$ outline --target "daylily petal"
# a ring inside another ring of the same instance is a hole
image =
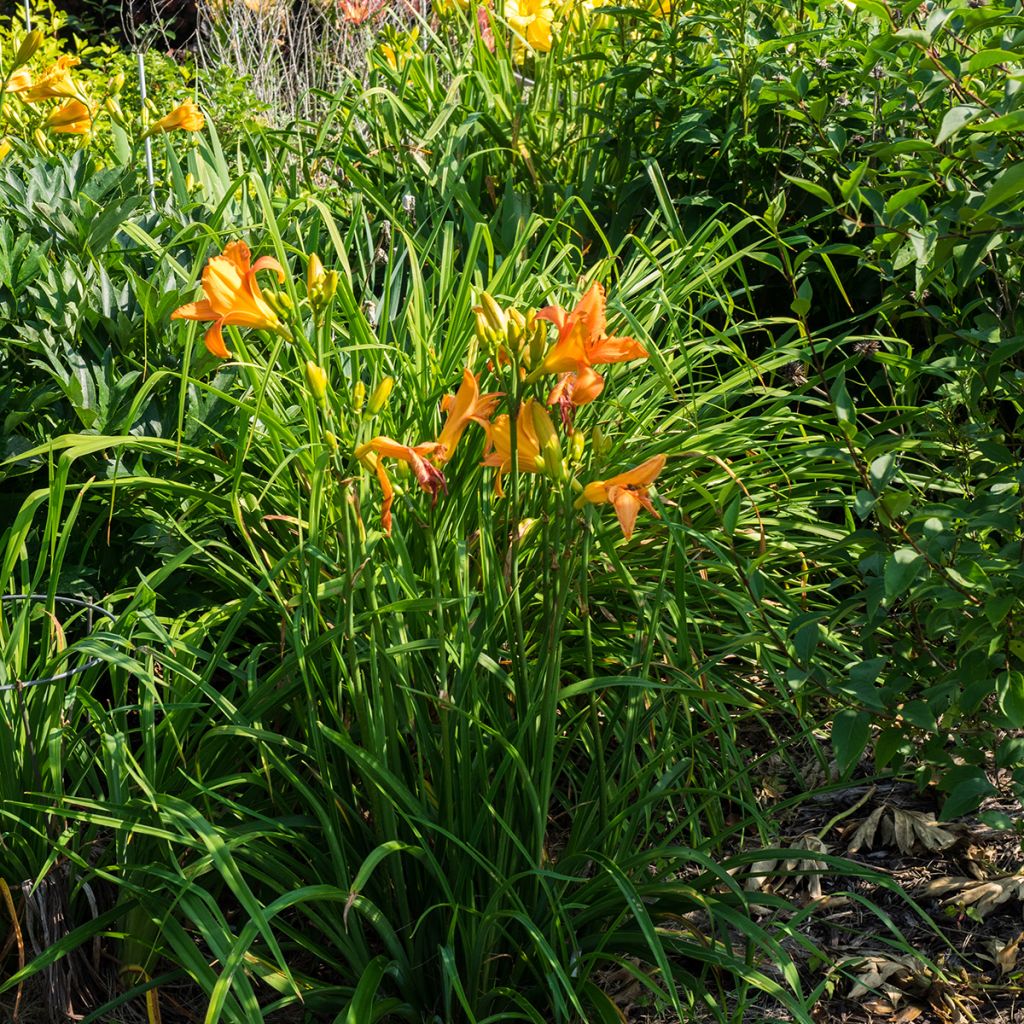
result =
[[[262,270],[267,269],[274,270],[277,275],[279,283],[283,283],[285,279],[285,272],[281,265],[275,258],[268,256],[262,256],[251,266],[250,275]]]
[[[219,315],[208,300],[205,299],[185,304],[171,313],[170,319],[208,320],[218,318]]]
[[[571,397],[572,404],[576,406],[582,406],[595,400],[603,391],[605,384],[605,379],[590,366],[585,366],[577,373]]]
[[[593,364],[607,364],[647,358],[649,353],[631,337],[610,337],[594,341],[588,348],[589,361]]]
[[[223,359],[231,358],[232,354],[227,348],[224,341],[222,331],[222,326],[225,321],[221,319],[217,319],[207,331],[204,337],[204,342],[208,350],[213,355]]]
[[[637,516],[641,503],[637,495],[631,489],[619,487],[609,488],[609,499],[613,505],[624,536],[628,542],[632,536]]]

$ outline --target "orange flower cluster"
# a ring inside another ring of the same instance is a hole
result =
[[[353,457],[376,474],[382,493],[381,521],[384,532],[390,535],[395,491],[385,464],[388,459],[406,463],[419,487],[436,502],[441,492],[448,493],[444,470],[471,424],[479,426],[487,437],[482,466],[495,469],[495,494],[503,496],[502,478],[515,467],[520,474],[538,474],[570,486],[578,495],[575,505],[611,503],[626,539],[631,539],[640,508],[658,516],[648,493],[667,461],[660,454],[623,473],[584,484],[575,479],[563,454],[559,433],[541,398],[520,393],[545,375],[558,375],[547,396],[547,404],[560,406],[564,428],[570,430],[574,408],[591,403],[602,393],[605,382],[594,366],[644,358],[648,354],[633,338],[606,335],[605,290],[595,283],[571,312],[554,305],[526,315],[502,308],[485,292],[478,308],[478,339],[492,350],[488,365],[496,374],[509,373],[517,408],[514,420],[508,412],[495,415],[504,392],[481,393],[479,376],[466,366],[457,392],[442,398],[443,425],[435,440],[408,445],[382,433],[354,448]],[[263,295],[255,277],[260,270],[270,269],[283,281],[285,273],[278,261],[266,256],[253,263],[246,243],[237,240],[209,260],[202,274],[203,299],[183,305],[172,313],[172,319],[213,321],[204,338],[209,352],[223,359],[231,356],[221,332],[224,325],[255,328],[290,336],[275,310],[287,314],[285,296]],[[317,257],[311,256],[307,270],[307,299],[314,314],[331,300],[321,292],[328,275]],[[327,373],[316,362],[306,361],[307,385],[321,407],[328,401]],[[574,465],[582,459],[584,435],[573,430],[569,435],[575,452]],[[371,399],[368,414],[375,415],[387,400],[381,386]],[[553,323],[559,334],[549,345],[543,322]],[[360,383],[361,395],[354,407],[361,410],[366,388]],[[337,437],[329,433],[332,451],[337,449]]]

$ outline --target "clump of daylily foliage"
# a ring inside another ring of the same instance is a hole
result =
[[[336,433],[326,430],[324,440],[338,457],[349,456],[375,473],[382,492],[381,522],[384,533],[391,534],[395,491],[385,462],[395,459],[409,468],[419,486],[435,502],[447,489],[444,468],[471,424],[483,430],[487,441],[481,466],[494,469],[494,493],[504,496],[503,477],[511,472],[541,476],[573,497],[577,509],[585,504],[612,503],[625,538],[631,539],[640,507],[657,516],[648,492],[667,461],[661,454],[612,477],[582,482],[576,474],[586,441],[574,424],[575,410],[600,398],[606,381],[595,367],[645,359],[649,353],[632,337],[607,335],[605,288],[595,282],[570,311],[556,305],[522,311],[503,307],[488,293],[482,291],[476,313],[476,335],[457,390],[442,399],[443,426],[436,438],[424,440],[378,435],[342,453]],[[326,407],[330,391],[326,372],[317,361],[315,339],[308,336],[285,293],[263,292],[256,277],[261,270],[274,272],[283,284],[286,274],[279,261],[266,255],[253,262],[246,242],[235,241],[209,260],[202,274],[203,299],[176,308],[171,318],[210,322],[204,340],[209,353],[221,359],[233,358],[222,333],[225,326],[259,329],[295,346],[305,360],[305,381],[315,401]],[[307,263],[306,294],[315,333],[337,286],[337,271],[325,271],[319,257],[312,254]],[[393,381],[386,377],[370,396],[369,413],[377,413],[389,395]],[[498,390],[481,393],[481,379],[485,374]]]

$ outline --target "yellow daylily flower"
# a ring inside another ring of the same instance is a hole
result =
[[[149,135],[153,135],[167,132],[178,129],[193,132],[199,132],[205,125],[205,117],[190,97],[166,115],[152,124],[147,133]]]
[[[250,265],[250,250],[243,241],[235,241],[226,246],[223,253],[210,259],[202,275],[203,300],[185,304],[171,313],[171,319],[187,319],[201,321],[213,321],[204,338],[207,349],[214,355],[224,359],[232,357],[223,340],[222,327],[226,324],[276,331],[280,326],[279,318],[263,296],[256,279],[256,273],[264,268],[276,271],[279,281],[284,281],[284,270],[276,259],[264,256]]]
[[[71,77],[71,68],[81,63],[78,58],[63,54],[54,64],[50,66],[38,80],[18,90],[21,99],[28,103],[34,103],[53,98],[71,98],[84,99],[84,94]]]
[[[548,0],[506,0],[505,9],[505,17],[513,32],[513,59],[520,64],[524,62],[528,51],[535,53],[549,52],[553,45],[553,36],[552,25],[554,18],[553,9]]]
[[[71,99],[50,113],[46,120],[47,127],[57,133],[86,135],[92,128],[92,116],[89,107],[78,99]]]
[[[578,507],[586,503],[610,502],[614,507],[624,536],[627,541],[631,539],[639,508],[643,507],[658,518],[658,514],[649,499],[649,489],[665,465],[666,455],[658,455],[627,471],[605,480],[594,481],[586,485],[581,496],[576,503]]]

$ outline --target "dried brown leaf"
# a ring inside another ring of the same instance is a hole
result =
[[[922,889],[925,896],[934,897],[952,893],[957,894],[946,902],[966,907],[971,906],[983,918],[998,906],[1013,898],[1024,899],[1024,872],[986,880],[979,880],[962,877],[943,877],[934,880]]]
[[[877,844],[888,846],[895,845],[903,855],[907,855],[919,848],[932,853],[939,852],[953,845],[957,840],[956,834],[936,822],[934,814],[904,809],[883,803],[873,811],[854,832],[848,845],[848,853],[856,853],[864,848],[871,849]]]

